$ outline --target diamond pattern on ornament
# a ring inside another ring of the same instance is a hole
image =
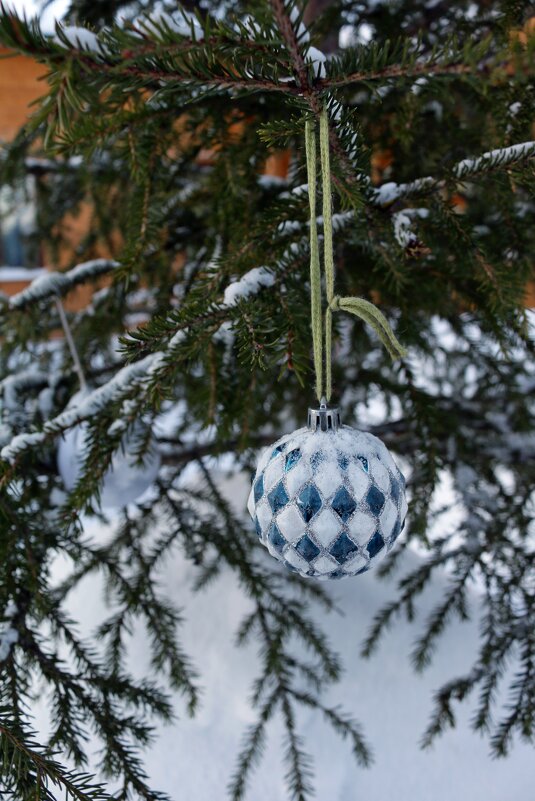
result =
[[[389,540],[398,517],[398,512],[396,507],[392,500],[388,499],[380,516],[381,531],[385,542]]]
[[[268,501],[274,514],[276,513],[288,503],[289,499],[286,490],[282,481],[280,481],[268,495]]]
[[[289,563],[293,568],[302,573],[307,573],[309,569],[309,563],[299,555],[293,547],[291,547],[286,550],[284,557],[285,561]]]
[[[350,574],[354,575],[367,566],[369,561],[366,557],[359,553],[355,557],[350,559],[346,561],[342,568],[345,574]]]
[[[338,563],[333,559],[326,555],[321,555],[314,563],[314,570],[321,575],[327,574],[338,569]]]
[[[345,487],[340,487],[331,502],[331,505],[334,510],[339,516],[343,522],[346,522],[352,514],[356,508],[356,503]]]
[[[299,490],[310,478],[310,470],[304,462],[304,460],[300,460],[296,466],[287,474],[285,479],[287,488],[290,496],[294,496]]]
[[[364,496],[370,484],[370,479],[359,460],[350,461],[347,471],[347,473],[353,496],[358,503]]]
[[[331,497],[342,483],[343,479],[343,475],[339,469],[330,465],[322,469],[318,470],[314,478],[315,485],[326,499]]]
[[[342,533],[329,549],[329,553],[336,559],[339,564],[343,564],[353,554],[358,550],[356,544],[344,533]]]
[[[315,543],[311,540],[309,536],[305,534],[298,542],[295,547],[296,551],[308,562],[309,562],[316,558],[319,554],[320,550]]]
[[[371,511],[375,516],[379,515],[384,505],[385,501],[385,497],[383,493],[376,487],[372,485],[366,496],[366,501]]]
[[[265,497],[256,507],[256,516],[261,527],[263,531],[266,531],[272,519],[272,511]]]
[[[368,543],[367,550],[371,558],[377,555],[383,548],[385,543],[381,534],[377,531]]]
[[[321,497],[314,485],[310,483],[308,484],[302,489],[297,498],[297,505],[304,519],[307,524],[317,512],[318,512],[322,505]]]
[[[285,507],[278,515],[276,519],[278,527],[288,542],[293,544],[303,535],[303,520],[301,515],[294,504]]]
[[[323,547],[327,548],[340,532],[341,528],[340,522],[334,514],[329,509],[324,508],[315,518],[311,524],[310,528],[316,539]]]
[[[273,548],[280,554],[282,554],[282,552],[287,543],[276,524],[272,523],[269,530],[268,535],[268,541]]]
[[[272,459],[266,468],[263,475],[263,483],[265,491],[268,492],[277,484],[281,477],[281,472],[280,457],[275,459]]]
[[[373,462],[372,472],[373,478],[378,487],[387,494],[390,490],[390,474],[386,467],[378,460]]]
[[[289,472],[298,462],[301,458],[302,454],[299,448],[295,448],[286,455],[285,464],[284,468],[285,472]]]
[[[360,545],[365,546],[376,529],[376,522],[373,517],[360,511],[357,511],[348,522],[348,531],[352,538]]]

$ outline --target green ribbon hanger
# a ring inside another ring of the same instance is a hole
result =
[[[388,321],[379,309],[372,303],[362,298],[352,297],[340,297],[334,294],[335,276],[333,246],[333,238],[328,114],[325,106],[320,114],[320,156],[322,184],[325,284],[327,305],[325,312],[325,378],[323,368],[323,323],[320,258],[317,227],[316,208],[316,195],[317,173],[315,120],[307,119],[305,123],[305,142],[310,213],[310,273],[311,295],[311,322],[316,395],[320,403],[324,398],[329,402],[332,395],[332,312],[341,310],[355,315],[372,327],[393,359],[401,358],[406,355],[406,351],[397,339]]]

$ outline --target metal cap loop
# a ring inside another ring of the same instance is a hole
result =
[[[320,430],[324,432],[333,431],[337,431],[341,424],[339,409],[336,407],[328,407],[325,398],[322,397],[319,408],[309,408],[308,413],[308,419],[307,423],[309,431],[315,431]]]

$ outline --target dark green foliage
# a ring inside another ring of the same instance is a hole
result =
[[[410,356],[392,366],[363,324],[337,314],[334,377],[345,422],[353,424],[371,399],[385,403],[385,421],[370,428],[402,459],[409,475],[410,514],[405,536],[381,571],[387,578],[403,568],[403,550],[416,541],[428,555],[413,572],[398,579],[398,599],[378,613],[363,650],[368,656],[399,613],[414,618],[419,598],[440,569],[449,571],[449,592],[427,615],[413,650],[414,668],[424,670],[446,625],[472,615],[469,587],[480,586],[480,648],[471,671],[438,689],[424,746],[455,722],[454,703],[474,697],[473,727],[487,734],[493,754],[506,755],[516,736],[533,742],[535,712],[533,534],[533,349],[522,299],[534,272],[533,37],[517,35],[534,9],[518,2],[331,3],[321,15],[275,0],[246,5],[206,3],[192,15],[151,18],[149,5],[124,5],[73,0],[68,17],[98,26],[101,48],[85,47],[60,28],[55,40],[4,10],[0,18],[0,42],[47,65],[47,85],[29,123],[1,154],[1,183],[21,188],[33,176],[38,208],[37,233],[55,267],[65,241],[64,215],[90,215],[69,270],[12,301],[0,297],[0,442],[0,616],[17,637],[0,663],[1,791],[14,799],[51,799],[54,785],[81,801],[108,797],[88,776],[61,768],[56,759],[85,771],[89,730],[104,744],[97,770],[119,784],[113,798],[159,801],[143,770],[141,748],[152,740],[154,722],[173,719],[169,689],[181,692],[187,713],[194,713],[198,699],[197,672],[180,643],[181,614],[160,590],[159,570],[177,547],[196,568],[198,591],[229,570],[252,607],[238,631],[238,644],[256,638],[261,666],[251,694],[257,718],[247,732],[229,786],[232,799],[243,798],[274,715],[281,715],[286,731],[283,756],[290,799],[309,799],[314,779],[294,711],[300,706],[314,708],[350,747],[363,767],[372,757],[352,713],[325,706],[321,691],[340,676],[341,665],[311,611],[332,609],[330,595],[269,563],[249,524],[233,512],[218,488],[213,456],[235,454],[236,470],[252,470],[257,449],[279,436],[279,422],[301,426],[312,387],[308,301],[308,202],[303,147],[304,120],[329,108],[338,294],[379,300]],[[141,462],[151,446],[150,431],[159,413],[186,409],[169,435],[157,435],[164,462],[151,501],[125,511],[105,545],[83,535],[82,514],[96,513],[103,476],[126,431]],[[68,316],[86,376],[97,392],[77,416],[65,409],[78,387],[68,348],[52,334],[61,328],[54,297],[96,283],[90,302]],[[92,640],[83,639],[67,612],[70,592],[87,576],[102,580],[109,608]],[[56,438],[80,421],[89,426],[83,473],[71,493],[64,493],[55,462]],[[35,745],[26,704],[37,677],[51,692],[52,733],[48,744]],[[147,629],[153,681],[137,680],[129,673],[127,655],[132,629],[140,623]],[[226,288],[262,265],[274,276],[272,285],[229,304]],[[433,493],[445,475],[452,481],[459,522],[456,530],[440,527],[447,508],[437,509]],[[344,26],[357,38],[319,68],[309,54]],[[287,180],[261,178],[270,154],[286,147],[292,156]],[[495,701],[507,664],[512,666],[508,703],[502,708]],[[52,564],[59,555],[71,566],[60,586],[52,585]],[[184,468],[193,462],[201,479],[194,485],[180,482]],[[310,38],[300,23],[311,17]],[[143,416],[144,434],[133,426]]]

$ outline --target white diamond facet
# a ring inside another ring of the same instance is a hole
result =
[[[313,566],[316,572],[322,575],[326,574],[338,569],[339,567],[337,562],[326,555],[321,555],[315,562]]]
[[[337,537],[340,532],[341,528],[340,522],[330,510],[324,508],[315,518],[310,527],[316,539],[323,547],[327,548],[330,543]]]
[[[354,574],[364,567],[368,561],[363,555],[359,554],[351,560],[348,560],[342,567],[343,571],[349,574]]]
[[[286,561],[298,570],[303,572],[307,572],[309,568],[308,562],[304,559],[300,557],[293,547],[288,547],[284,553],[284,557]]]
[[[281,478],[283,471],[280,454],[276,457],[274,457],[267,467],[264,473],[264,488],[265,492],[269,492]]]
[[[251,489],[251,491],[249,495],[247,504],[247,508],[251,517],[254,519],[255,513],[255,508],[254,489]]]
[[[288,504],[280,513],[276,519],[276,524],[286,540],[291,543],[295,543],[302,537],[305,532],[305,524],[303,518],[297,508],[294,504]]]
[[[370,482],[369,478],[360,462],[352,462],[348,467],[348,476],[354,498],[358,502],[362,499],[368,487]]]
[[[264,497],[259,503],[256,508],[256,515],[258,519],[263,534],[265,533],[271,522],[272,516],[272,511],[270,505]]]
[[[324,463],[318,470],[314,478],[314,482],[324,497],[325,498],[330,498],[342,484],[343,479],[341,474],[337,467],[336,468],[330,463]]]
[[[388,499],[380,516],[380,520],[383,537],[387,541],[390,537],[397,519],[397,509],[392,500]]]
[[[348,527],[351,538],[361,545],[366,545],[376,528],[376,521],[369,515],[365,514],[358,510],[348,522]]]
[[[398,469],[392,457],[387,448],[383,445],[381,452],[381,457],[383,461],[387,468],[391,471],[393,475],[397,475]]]
[[[257,478],[263,471],[269,462],[274,446],[270,446],[264,450],[259,460],[257,470]]]
[[[310,468],[307,467],[302,458],[286,475],[286,484],[289,497],[291,498],[296,495],[299,490],[310,477]]]
[[[387,469],[378,459],[374,459],[372,463],[372,472],[375,482],[382,491],[386,493],[390,492],[390,475]]]

